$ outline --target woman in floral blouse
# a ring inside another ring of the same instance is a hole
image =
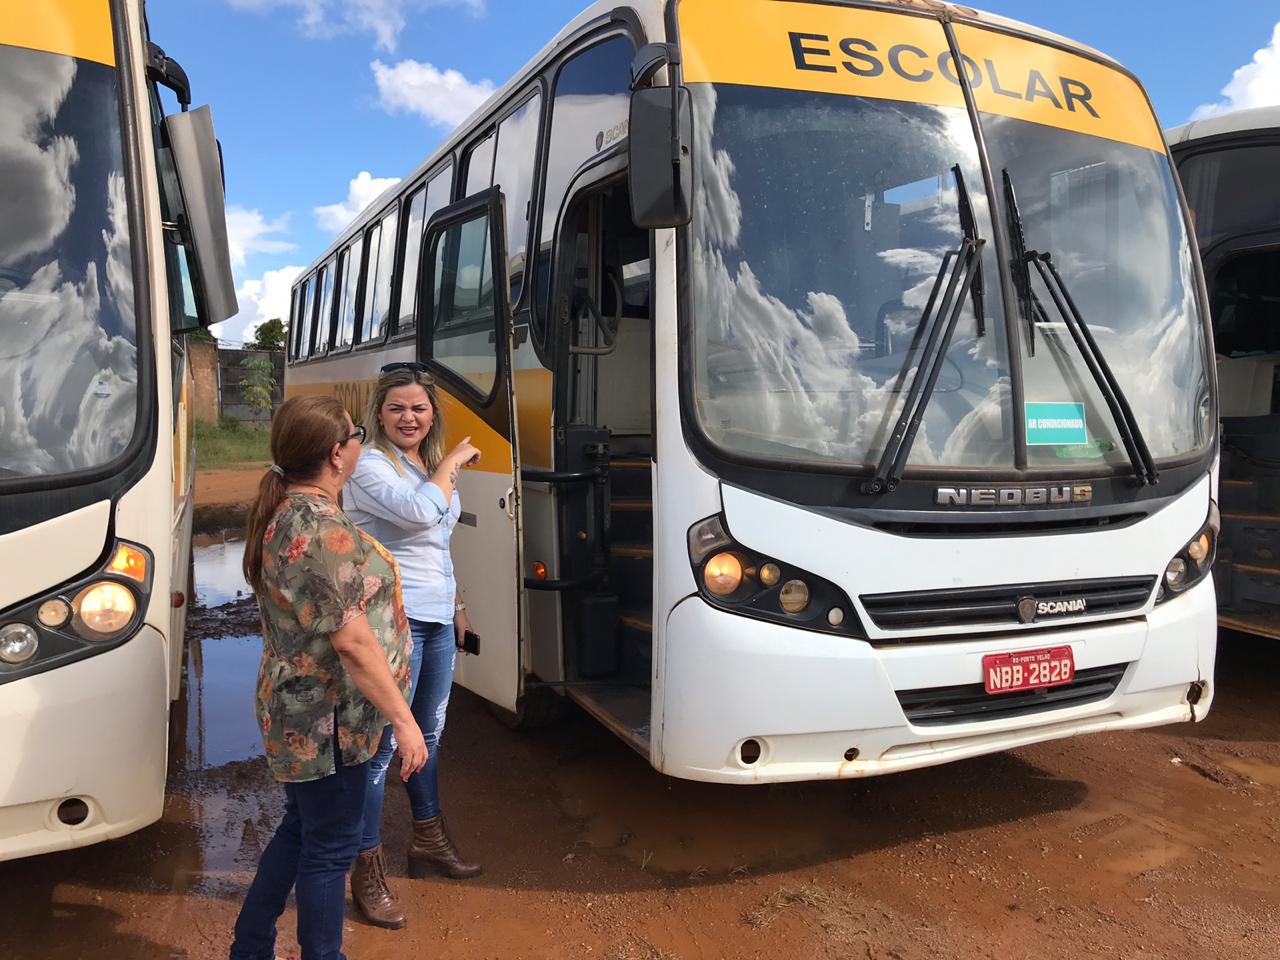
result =
[[[264,652],[257,688],[257,711],[270,770],[286,789],[285,815],[266,849],[235,926],[231,960],[273,960],[276,924],[291,889],[296,886],[298,939],[304,960],[341,960],[345,879],[358,851],[370,760],[389,720],[401,748],[401,776],[406,779],[424,766],[428,749],[405,698],[409,687],[411,644],[396,561],[381,546],[354,526],[338,507],[339,492],[357,464],[363,432],[332,397],[309,397],[287,400],[273,420],[271,447],[275,463],[264,477],[250,514],[244,568],[262,613]]]

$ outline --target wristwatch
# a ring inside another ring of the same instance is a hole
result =
[[[460,612],[465,610],[466,606],[465,602],[463,603],[455,603],[455,612]]]

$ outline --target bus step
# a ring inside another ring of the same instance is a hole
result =
[[[614,541],[625,544],[651,543],[653,538],[653,526],[652,505],[648,500],[620,501],[615,499],[611,504],[611,536]]]
[[[1220,608],[1237,609],[1255,609],[1280,605],[1280,569],[1269,566],[1235,562],[1228,551],[1224,551],[1214,566],[1213,575]]]
[[[652,626],[649,611],[633,612],[623,611],[619,618],[619,630],[621,657],[619,677],[625,683],[646,684],[650,682],[652,667]]]
[[[1238,564],[1251,564],[1263,567],[1280,567],[1280,515],[1224,513],[1221,540],[1222,546],[1230,551],[1231,558]]]
[[[634,611],[649,611],[652,606],[653,556],[651,547],[631,546],[616,546],[611,549],[610,568],[611,585],[618,594],[623,609]]]
[[[652,484],[651,471],[651,461],[642,459],[614,459],[609,463],[611,495],[615,500],[647,501],[651,499]]]

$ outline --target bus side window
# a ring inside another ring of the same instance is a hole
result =
[[[357,301],[361,271],[361,261],[363,250],[363,237],[358,237],[343,251],[339,273],[341,285],[337,325],[336,349],[348,349],[353,343]]]
[[[319,290],[318,305],[312,321],[312,334],[309,340],[313,357],[326,355],[331,340],[332,328],[332,309],[334,278],[334,261],[331,260],[322,266],[317,284]]]
[[[492,183],[492,176],[496,137],[495,133],[491,133],[468,151],[466,165],[466,187],[464,196],[468,197],[488,188]]]
[[[286,324],[288,340],[286,345],[287,357],[289,362],[296,360],[297,352],[297,340],[298,320],[301,285],[295,285],[291,291],[291,298],[289,316]]]
[[[369,229],[366,235],[367,252],[365,274],[365,289],[359,342],[364,343],[381,339],[386,328],[392,285],[398,210],[393,208],[379,222]]]
[[[425,188],[415,191],[409,202],[409,212],[404,241],[405,245],[399,304],[397,333],[402,334],[414,330],[416,321],[418,277],[422,243],[425,227],[435,212],[447,205],[451,197],[453,168],[451,164],[434,175]]]
[[[535,164],[539,139],[542,97],[538,92],[499,124],[493,178],[493,184],[502,188],[506,206],[505,226],[506,230],[510,284],[510,302],[513,312],[519,303],[523,286],[529,231],[529,221]]]
[[[545,186],[535,272],[535,336],[541,341],[549,301],[551,281],[550,269],[555,228],[572,175],[587,161],[625,136],[630,102],[629,66],[635,47],[627,37],[616,36],[582,51],[564,65],[555,82],[555,93],[551,108],[551,131],[545,166]]]
[[[296,328],[295,345],[295,360],[302,361],[309,357],[310,351],[312,319],[314,311],[314,300],[315,278],[311,276],[304,281],[299,298],[300,304],[300,311]]]

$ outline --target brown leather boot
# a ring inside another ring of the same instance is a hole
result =
[[[352,898],[358,911],[370,924],[390,929],[400,929],[406,926],[406,919],[386,883],[385,864],[380,845],[371,850],[360,852],[353,867],[350,879]]]
[[[411,878],[421,879],[433,874],[440,874],[453,879],[466,879],[480,875],[482,871],[481,865],[464,862],[446,832],[442,815],[430,819],[413,821],[413,840],[408,852],[408,871]]]

